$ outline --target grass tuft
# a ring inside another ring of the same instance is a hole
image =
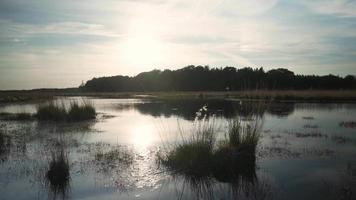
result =
[[[89,102],[84,102],[83,105],[80,105],[76,102],[72,102],[70,105],[69,112],[68,110],[67,117],[69,121],[82,121],[86,120],[95,119],[96,117],[96,111],[93,105]]]
[[[58,121],[71,121],[69,122],[78,121],[83,121],[93,119],[97,118],[96,117],[96,111],[93,105],[89,102],[84,101],[83,104],[79,104],[78,102],[74,101],[72,102],[71,102],[68,109],[66,107],[63,102],[62,104],[52,102],[38,106],[36,115],[37,119],[41,120]]]
[[[199,127],[189,140],[183,140],[182,144],[177,144],[172,150],[167,152],[164,156],[160,155],[158,157],[159,161],[171,171],[177,174],[182,175],[189,179],[200,178],[198,179],[207,178],[205,179],[214,178],[220,181],[233,182],[244,180],[252,183],[256,177],[255,172],[256,162],[255,152],[260,136],[260,128],[258,120],[254,120],[255,124],[249,123],[241,123],[241,119],[236,119],[230,122],[224,139],[217,141],[216,136],[217,132],[214,126],[214,123],[204,122],[203,126]]]
[[[58,194],[62,195],[62,197],[66,197],[67,191],[69,184],[70,176],[68,160],[66,155],[62,150],[58,155],[52,154],[52,159],[49,165],[49,168],[46,174],[46,178],[50,186],[51,191],[52,191],[55,196]]]
[[[0,163],[6,160],[10,150],[10,137],[6,135],[1,131],[0,132]]]
[[[43,104],[39,105],[37,109],[36,117],[40,120],[63,121],[67,119],[67,112],[65,107],[64,104],[59,105],[58,103],[50,102],[51,103]]]

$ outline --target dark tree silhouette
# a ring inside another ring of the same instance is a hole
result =
[[[356,80],[354,76],[350,75],[343,77],[332,75],[321,76],[311,75],[296,75],[290,70],[282,68],[275,69],[265,72],[263,68],[249,68],[251,67],[237,69],[233,67],[217,68],[210,68],[207,66],[195,66],[191,65],[177,70],[156,70],[141,73],[134,77],[122,76],[118,76],[94,78],[79,88],[85,91],[104,92],[157,91],[223,91],[230,90],[234,91],[239,90],[264,89],[273,90],[273,89],[284,90],[293,89],[297,90],[314,89],[356,89]]]

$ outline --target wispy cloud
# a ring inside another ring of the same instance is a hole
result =
[[[132,75],[155,68],[176,68],[191,64],[207,64],[213,66],[220,66],[283,67],[291,69],[298,73],[315,73],[319,74],[338,73],[342,75],[351,73],[356,74],[355,67],[356,41],[355,1],[337,0],[316,1],[262,0],[229,0],[211,1],[199,0],[195,1],[187,0],[108,0],[104,2],[99,0],[77,1],[66,0],[58,1],[6,0],[0,2],[0,86],[7,89],[30,87],[59,86],[76,86],[83,80],[96,76],[121,74]],[[11,81],[4,83],[3,78],[17,72],[23,81],[18,83]],[[65,73],[71,72],[69,81],[56,76]],[[47,76],[32,76],[40,71]]]
[[[356,17],[356,1],[352,0],[314,0],[312,1],[308,0],[307,0],[300,1],[310,9],[318,13],[323,14],[329,14],[338,16],[343,17]]]

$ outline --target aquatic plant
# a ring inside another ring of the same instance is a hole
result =
[[[217,131],[214,123],[203,120],[189,139],[185,139],[180,143],[175,145],[173,149],[167,152],[163,155],[158,155],[158,160],[172,172],[175,174],[182,175],[189,179],[205,179],[214,178],[220,181],[232,182],[238,179],[243,179],[252,182],[255,178],[255,152],[260,136],[260,130],[257,120],[255,124],[249,123],[241,123],[241,119],[236,119],[231,121],[224,139],[217,141],[216,137]]]
[[[96,111],[92,103],[88,101],[83,101],[83,104],[81,105],[78,104],[78,102],[71,102],[70,107],[67,114],[67,119],[70,121],[80,121],[92,119],[95,119],[96,115]]]
[[[315,124],[316,125],[307,124],[303,126],[304,128],[311,129],[317,129],[319,126]]]
[[[33,119],[33,115],[29,113],[6,113],[2,112],[4,113],[0,113],[0,119],[5,120],[17,120],[15,121],[31,120]]]
[[[50,189],[54,196],[54,200],[57,195],[61,195],[63,198],[67,195],[67,191],[69,186],[70,176],[68,160],[67,156],[62,150],[57,154],[52,154],[52,158],[49,165],[49,168],[46,174],[46,179]]]
[[[352,139],[352,138],[347,137],[343,136],[335,135],[331,137],[332,140],[339,144],[343,144],[354,141]]]
[[[10,146],[10,138],[1,131],[0,132],[0,162],[5,161],[7,158],[9,152]]]
[[[356,121],[343,121],[339,123],[340,128],[341,127],[350,128],[356,128]]]
[[[195,129],[190,138],[184,138],[183,133],[180,133],[182,137],[182,143],[176,143],[174,149],[164,156],[160,155],[159,158],[160,162],[172,170],[179,173],[183,173],[190,176],[200,177],[209,175],[212,161],[214,147],[216,139],[216,132],[213,121],[210,122],[205,119],[201,119],[203,120],[197,122]]]
[[[303,116],[302,119],[307,120],[314,120],[314,117],[312,116]]]
[[[124,149],[119,148],[115,148],[105,152],[104,152],[101,150],[95,153],[95,160],[101,162],[108,164],[118,162],[122,163],[127,165],[132,163],[133,161],[133,155],[129,152]]]
[[[298,132],[294,134],[296,135],[295,136],[298,138],[304,138],[309,137],[318,138],[323,137],[327,138],[328,136],[319,132],[318,132],[302,133]]]
[[[37,107],[36,117],[40,120],[47,120],[58,121],[62,121],[66,120],[67,114],[66,108],[65,108],[64,104],[59,105],[59,104],[52,101],[46,104],[42,104]]]
[[[96,112],[94,107],[91,103],[87,101],[83,101],[83,102],[84,103],[80,104],[76,101],[72,101],[70,104],[68,110],[62,101],[61,105],[60,103],[50,102],[46,104],[43,104],[38,106],[36,115],[37,119],[41,120],[62,121],[82,121],[96,118]]]

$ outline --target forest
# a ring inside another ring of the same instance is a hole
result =
[[[330,74],[325,76],[311,75],[300,75],[284,68],[279,68],[266,71],[262,68],[252,68],[248,67],[242,68],[229,67],[221,68],[211,68],[208,66],[197,66],[192,65],[176,70],[153,70],[148,72],[144,72],[132,77],[119,75],[117,76],[94,78],[81,85],[80,89],[84,91],[97,92],[139,92],[162,91],[233,91],[261,89],[268,90],[345,90],[356,89],[356,79],[354,75],[349,75],[342,77]]]

